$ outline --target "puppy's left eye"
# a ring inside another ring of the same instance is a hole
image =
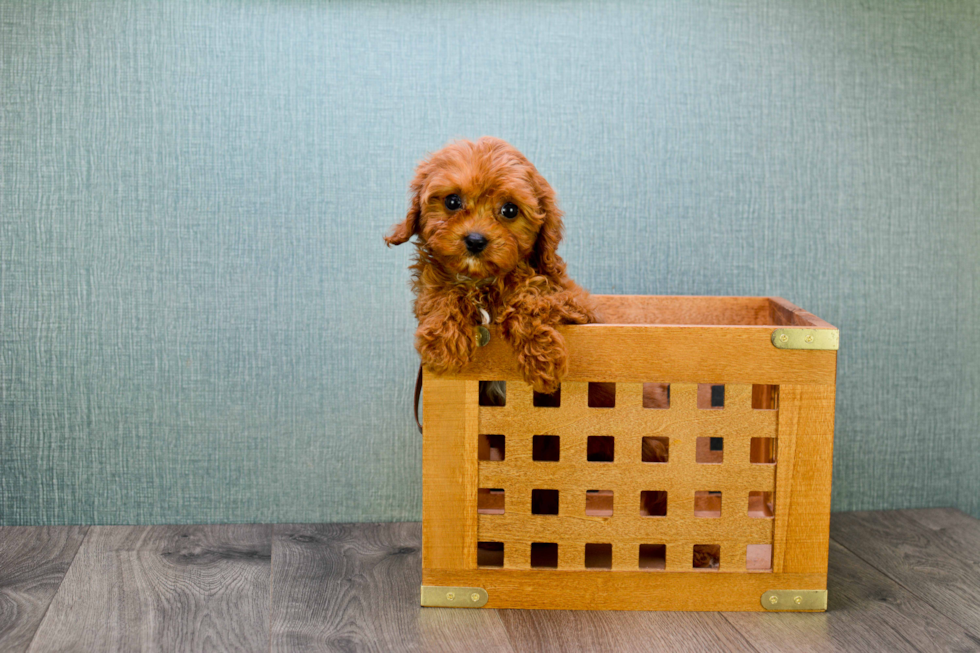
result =
[[[444,200],[444,204],[447,210],[452,211],[456,211],[462,208],[462,199],[456,194],[449,194]]]
[[[512,220],[516,218],[519,214],[519,210],[517,206],[513,203],[507,202],[509,203],[505,203],[501,209],[501,214],[505,219]]]

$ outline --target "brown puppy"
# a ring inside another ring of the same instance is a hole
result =
[[[500,139],[484,137],[475,142],[458,140],[420,162],[410,186],[411,202],[405,220],[394,226],[385,239],[388,246],[401,244],[416,236],[416,256],[412,267],[415,313],[419,323],[415,343],[425,366],[436,373],[456,372],[470,362],[479,344],[479,326],[495,324],[512,347],[524,379],[539,393],[554,394],[567,371],[568,355],[564,339],[555,327],[564,324],[581,324],[596,321],[596,312],[588,293],[567,276],[565,263],[555,252],[563,236],[562,214],[551,186],[519,151]],[[613,384],[590,383],[590,403],[599,406],[613,404],[615,393]],[[669,399],[666,387],[649,384],[644,393],[644,406],[665,408]],[[667,449],[656,439],[643,439],[643,461],[667,462]],[[666,515],[666,492],[647,492],[644,507],[651,515]],[[500,384],[480,381],[481,396],[491,405],[503,403]],[[695,567],[718,567],[717,554],[696,552]],[[612,449],[589,452],[597,460],[613,460]],[[544,512],[558,512],[556,505]]]
[[[567,346],[556,327],[561,324],[578,324],[596,321],[588,293],[567,276],[565,263],[555,252],[563,234],[562,216],[552,187],[517,149],[497,138],[484,137],[475,142],[457,141],[439,150],[420,163],[410,187],[412,198],[405,220],[393,227],[385,240],[389,246],[405,243],[414,235],[417,252],[412,266],[415,313],[419,323],[415,343],[425,366],[436,373],[456,372],[470,362],[478,346],[479,325],[495,324],[512,347],[524,379],[538,392],[554,393],[568,368]]]

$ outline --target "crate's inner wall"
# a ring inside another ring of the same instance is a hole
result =
[[[778,389],[772,385],[661,383],[564,383],[555,402],[536,402],[526,383],[508,382],[502,406],[498,396],[483,392],[479,408],[479,445],[471,448],[478,460],[477,566],[482,568],[617,571],[717,572],[754,573],[771,571],[775,511],[779,510],[776,484]]]
[[[791,326],[831,327],[828,323],[778,297],[660,296],[621,295],[592,295],[597,304],[600,322],[606,324],[717,325]]]

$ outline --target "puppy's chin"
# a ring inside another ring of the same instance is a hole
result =
[[[497,266],[489,265],[487,261],[478,257],[470,256],[463,256],[461,262],[461,273],[473,279],[479,279],[496,276],[502,272]]]

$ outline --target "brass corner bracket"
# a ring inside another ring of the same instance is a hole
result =
[[[795,350],[839,350],[839,331],[835,329],[814,329],[791,327],[793,328],[778,328],[773,331],[771,337],[771,343],[777,348]]]
[[[827,611],[827,590],[769,590],[761,596],[761,606],[768,611]]]
[[[421,607],[430,607],[478,608],[484,606],[488,601],[489,597],[487,592],[483,588],[473,587],[455,587],[421,586]]]

